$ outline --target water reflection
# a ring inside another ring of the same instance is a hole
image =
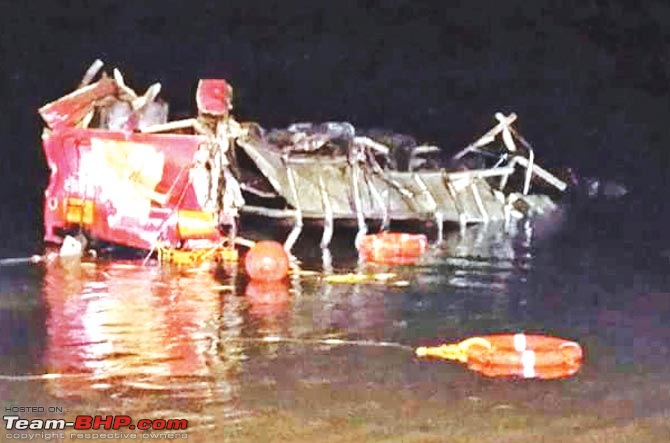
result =
[[[441,339],[457,339],[467,335],[492,331],[512,331],[522,328],[528,293],[525,287],[534,262],[533,241],[534,230],[530,224],[514,224],[491,223],[471,227],[461,232],[452,232],[425,258],[416,273],[409,291],[405,296],[404,319],[408,326],[406,335],[409,340],[424,337],[435,337]]]
[[[256,333],[262,336],[269,335],[281,335],[290,334],[290,330],[286,327],[289,322],[288,317],[291,298],[288,284],[282,281],[262,282],[250,281],[246,286],[244,294],[245,294],[251,324],[257,324]]]
[[[47,319],[48,344],[44,354],[47,371],[64,376],[49,381],[49,393],[60,398],[98,399],[102,397],[126,397],[145,402],[150,408],[152,398],[149,394],[167,397],[176,402],[193,400],[199,405],[215,402],[224,403],[234,401],[234,379],[239,368],[240,359],[234,348],[215,349],[220,325],[230,325],[229,334],[239,333],[239,311],[235,308],[232,313],[221,302],[220,282],[215,281],[211,272],[179,272],[165,268],[145,267],[132,263],[74,263],[53,263],[48,267],[44,281],[44,294],[49,311]]]
[[[457,328],[477,324],[497,327],[509,321],[510,302],[515,296],[514,286],[523,280],[530,267],[529,233],[510,236],[496,226],[470,228],[463,234],[455,233],[427,255],[419,265],[394,267],[363,264],[344,270],[365,274],[392,272],[399,287],[375,280],[356,284],[333,284],[320,272],[310,275],[293,275],[289,282],[274,283],[240,282],[233,268],[218,274],[211,269],[182,270],[129,263],[55,263],[48,266],[44,281],[44,292],[49,312],[47,321],[48,343],[44,357],[48,372],[68,375],[49,382],[50,393],[58,397],[97,398],[103,396],[136,398],[148,393],[154,399],[165,397],[181,401],[191,400],[200,405],[216,402],[233,404],[240,387],[240,373],[253,377],[257,365],[252,356],[277,359],[280,346],[270,346],[257,340],[269,335],[308,339],[334,337],[350,339],[398,341],[415,344],[420,337],[450,338],[459,336]],[[307,346],[293,346],[292,357],[299,358],[313,351]],[[301,363],[307,371],[310,363]]]
[[[571,281],[561,276],[556,245],[548,245],[548,252],[538,257],[538,232],[528,223],[503,227],[491,223],[450,234],[414,266],[390,266],[349,263],[343,266],[336,255],[325,271],[318,257],[302,266],[313,273],[293,274],[287,282],[266,284],[246,281],[234,267],[218,271],[206,268],[191,270],[126,263],[53,263],[46,266],[43,292],[48,310],[45,370],[66,376],[46,381],[52,396],[117,405],[119,400],[132,410],[216,410],[216,418],[237,417],[253,409],[248,402],[292,402],[297,383],[366,383],[372,379],[387,384],[386,377],[410,383],[420,373],[406,349],[356,346],[335,346],[318,342],[326,338],[395,342],[412,346],[459,339],[489,332],[548,329],[567,332],[613,331],[617,337],[602,337],[622,349],[650,335],[656,354],[667,360],[667,347],[658,348],[658,337],[669,337],[663,326],[668,309],[654,311],[664,296],[655,296],[632,305],[636,320],[620,311],[593,308],[578,292],[579,274]],[[331,271],[362,274],[391,273],[391,279],[370,279],[354,284],[336,284],[326,275]],[[283,343],[262,341],[270,335],[292,339]],[[641,321],[653,320],[653,332]],[[579,340],[579,335],[558,334]],[[213,417],[200,418],[213,424]]]
[[[389,291],[382,285],[336,285],[325,282],[322,275],[294,278],[288,283],[261,284],[254,282],[236,284],[234,273],[221,276],[210,270],[194,271],[144,266],[134,263],[56,263],[46,266],[43,291],[48,312],[46,322],[47,341],[44,351],[44,371],[61,377],[46,380],[47,392],[57,398],[78,400],[110,411],[120,400],[132,411],[195,411],[218,406],[216,415],[234,417],[246,413],[239,404],[240,391],[271,380],[283,390],[302,379],[336,380],[352,364],[347,361],[323,371],[327,353],[314,360],[313,346],[267,344],[256,339],[271,335],[302,338],[327,337],[384,338],[387,327],[402,313],[384,300]],[[194,417],[206,425],[214,426],[214,416]]]

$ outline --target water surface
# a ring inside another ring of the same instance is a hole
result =
[[[670,347],[670,301],[668,297],[667,258],[644,228],[610,224],[611,213],[591,214],[589,219],[560,211],[544,219],[505,226],[496,224],[451,232],[414,266],[359,265],[351,255],[335,252],[331,272],[389,273],[388,280],[356,284],[330,284],[307,238],[296,253],[306,258],[301,269],[316,272],[292,275],[288,282],[266,286],[248,282],[235,265],[183,269],[132,260],[60,261],[37,265],[0,268],[0,397],[4,405],[62,406],[70,414],[107,414],[190,419],[190,437],[199,441],[466,441],[490,441],[514,434],[519,442],[560,429],[581,429],[625,435],[627,425],[651,442],[667,428],[670,405]],[[470,372],[456,363],[418,361],[410,351],[416,346],[450,342],[485,333],[522,331],[552,334],[579,341],[585,348],[586,361],[578,376],[564,381],[491,380]],[[351,343],[337,346],[322,341],[334,337]],[[652,425],[639,425],[640,420],[660,420]]]

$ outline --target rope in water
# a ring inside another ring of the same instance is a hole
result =
[[[369,347],[387,347],[408,350],[414,352],[414,348],[410,346],[394,342],[367,340],[347,340],[334,338],[324,339],[307,339],[273,336],[265,336],[267,337],[235,339],[230,341],[260,342],[263,343],[288,343],[310,345],[352,346]]]
[[[7,266],[12,266],[16,265],[34,263],[38,263],[43,261],[47,259],[47,257],[38,255],[34,255],[27,257],[22,257],[4,258],[0,259],[0,267]]]
[[[47,373],[45,374],[39,374],[17,375],[0,374],[0,381],[36,381],[57,379],[68,378],[70,379],[75,378],[91,378],[92,374],[84,373],[69,374],[51,373]]]
[[[242,338],[225,340],[222,342],[236,342],[259,343],[283,343],[311,345],[348,346],[393,348],[406,350],[414,353],[415,349],[410,346],[392,342],[368,340],[347,340],[334,338],[322,339],[305,339],[275,336],[266,336],[257,338]],[[0,381],[14,381],[18,382],[29,381],[38,381],[60,379],[93,378],[98,378],[89,373],[59,374],[61,373],[49,373],[45,374],[12,375],[0,374]]]

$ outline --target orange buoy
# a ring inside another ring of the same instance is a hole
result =
[[[421,347],[416,350],[417,356],[431,356],[466,363],[468,368],[489,377],[509,377],[550,379],[565,378],[573,375],[580,369],[583,356],[583,349],[575,342],[559,338],[540,335],[529,335],[521,334],[502,334],[474,337],[455,344],[447,344],[436,347]]]
[[[391,232],[382,232],[382,233],[367,235],[363,238],[358,248],[360,257],[365,261],[372,262],[390,264],[411,264],[422,254],[427,250],[428,241],[426,236],[422,234],[415,234]]]
[[[289,267],[289,259],[287,254],[283,247],[280,243],[273,241],[259,241],[248,251],[245,257],[245,269],[247,274],[252,280],[265,281],[276,281],[281,280],[288,275]]]

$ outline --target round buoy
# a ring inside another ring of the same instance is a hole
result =
[[[248,251],[245,257],[245,269],[247,274],[252,280],[263,281],[276,281],[281,280],[288,275],[289,267],[289,259],[287,254],[283,247],[280,243],[273,241],[259,241]]]

